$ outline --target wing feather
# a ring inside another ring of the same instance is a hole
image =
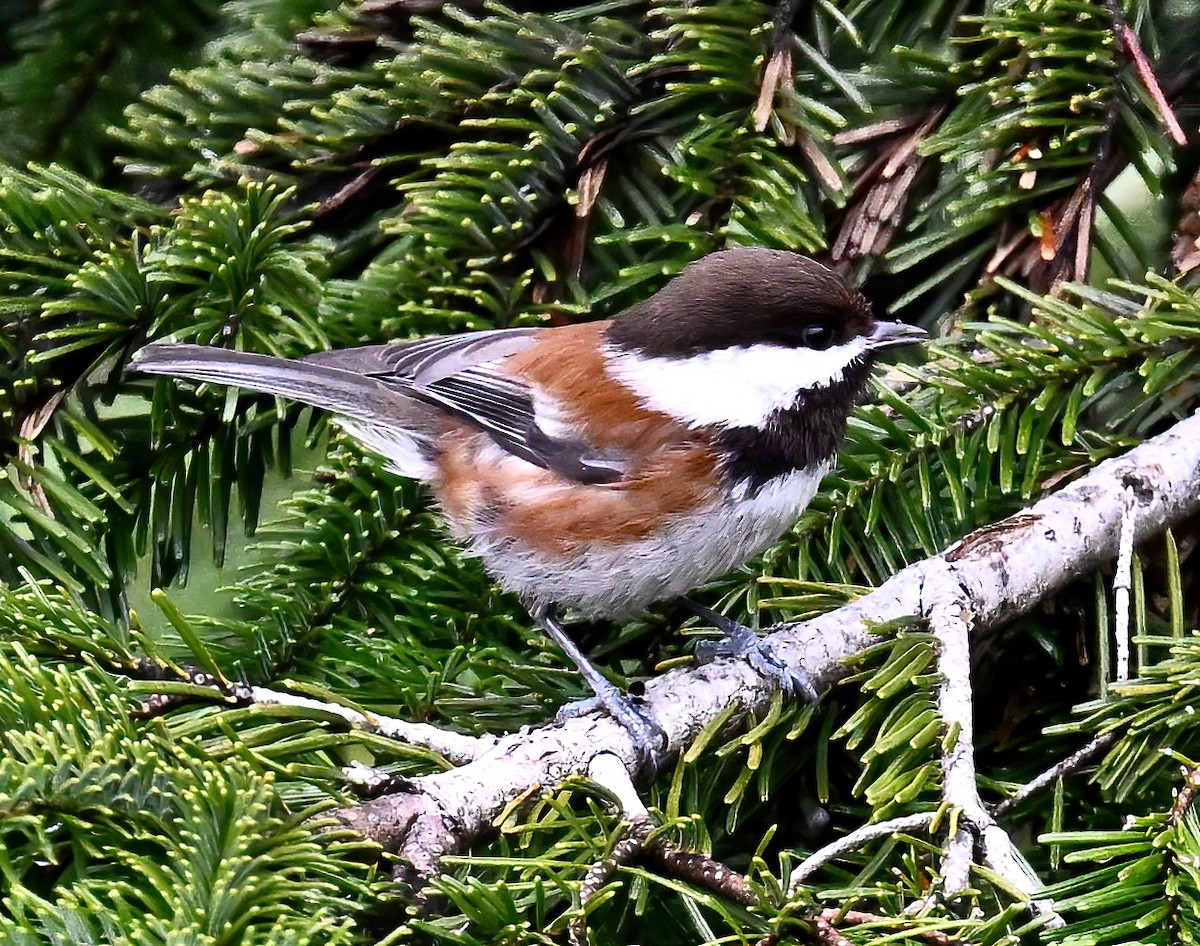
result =
[[[448,413],[487,433],[497,444],[514,455],[572,480],[587,483],[610,483],[623,477],[623,459],[603,455],[583,440],[549,435],[539,427],[533,393],[529,386],[503,372],[503,360],[541,342],[542,329],[518,328],[484,331],[315,353],[296,362],[190,346],[170,346],[175,352],[188,348],[188,364],[165,364],[156,370],[197,378],[237,384],[314,403],[355,420],[353,431],[384,431],[395,424],[395,410],[387,411],[387,390]],[[154,372],[155,349],[164,351],[168,346],[150,346],[138,366]],[[201,366],[202,360],[220,364],[208,371]],[[377,392],[375,397],[363,398],[364,391]],[[246,361],[247,370],[231,370]]]

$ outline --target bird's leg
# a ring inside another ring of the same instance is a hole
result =
[[[679,598],[683,608],[710,624],[725,636],[719,641],[704,640],[697,642],[694,653],[698,663],[706,664],[723,657],[743,657],[756,672],[777,682],[786,696],[814,701],[819,698],[818,682],[803,669],[790,667],[778,658],[770,644],[760,639],[754,630],[687,598]]]
[[[564,708],[570,716],[590,711],[598,703],[629,732],[638,756],[639,771],[657,771],[667,740],[664,731],[640,710],[634,701],[622,694],[587,658],[566,632],[556,617],[551,606],[539,605],[530,608],[531,616],[552,640],[561,648],[583,677],[595,695],[595,700],[585,700],[577,710],[574,704]]]

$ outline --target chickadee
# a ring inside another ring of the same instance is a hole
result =
[[[922,329],[873,319],[866,299],[836,273],[799,254],[758,247],[718,251],[690,265],[658,293],[611,320],[557,327],[500,329],[324,352],[293,360],[184,344],[154,344],[138,352],[130,366],[139,371],[228,384],[303,401],[333,412],[350,435],[384,456],[398,473],[428,483],[451,531],[530,612],[578,666],[606,709],[626,725],[643,757],[654,755],[655,733],[641,714],[589,663],[556,621],[554,609],[566,607],[591,617],[628,618],[658,601],[676,598],[766,550],[798,519],[827,472],[879,351],[921,339]],[[757,637],[726,622],[726,630],[740,631],[739,646],[753,652]]]

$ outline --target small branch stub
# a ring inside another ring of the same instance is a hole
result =
[[[1122,516],[1114,587],[1115,637],[1117,661],[1115,677],[1117,682],[1126,682],[1130,677],[1130,593],[1132,586],[1132,565],[1134,542],[1134,524],[1136,509],[1136,499],[1133,486],[1127,483],[1123,492],[1124,507]]]

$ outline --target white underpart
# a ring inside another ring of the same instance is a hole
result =
[[[647,407],[671,416],[692,427],[716,425],[728,427],[763,426],[774,411],[791,407],[802,390],[825,387],[840,379],[848,365],[865,354],[867,343],[862,337],[822,351],[765,344],[725,348],[683,358],[651,357],[609,346],[605,351],[611,375],[635,391]]]
[[[795,471],[770,480],[751,496],[741,489],[688,516],[674,520],[649,536],[622,543],[593,543],[572,558],[554,558],[506,537],[482,532],[472,536],[459,533],[502,585],[520,595],[528,603],[550,603],[580,611],[589,616],[623,619],[643,612],[650,604],[684,595],[698,586],[737,567],[770,547],[793,525],[812,498],[828,466]],[[535,492],[539,487],[531,480],[527,486]]]
[[[566,420],[563,412],[558,404],[543,393],[540,389],[534,388],[532,392],[535,425],[547,436],[554,439],[569,439],[578,436],[578,432],[573,425]]]
[[[428,457],[428,444],[415,432],[399,427],[373,425],[367,422],[340,417],[334,417],[335,422],[350,435],[365,446],[383,456],[391,470],[405,476],[421,481],[429,481],[436,475],[435,467]]]

